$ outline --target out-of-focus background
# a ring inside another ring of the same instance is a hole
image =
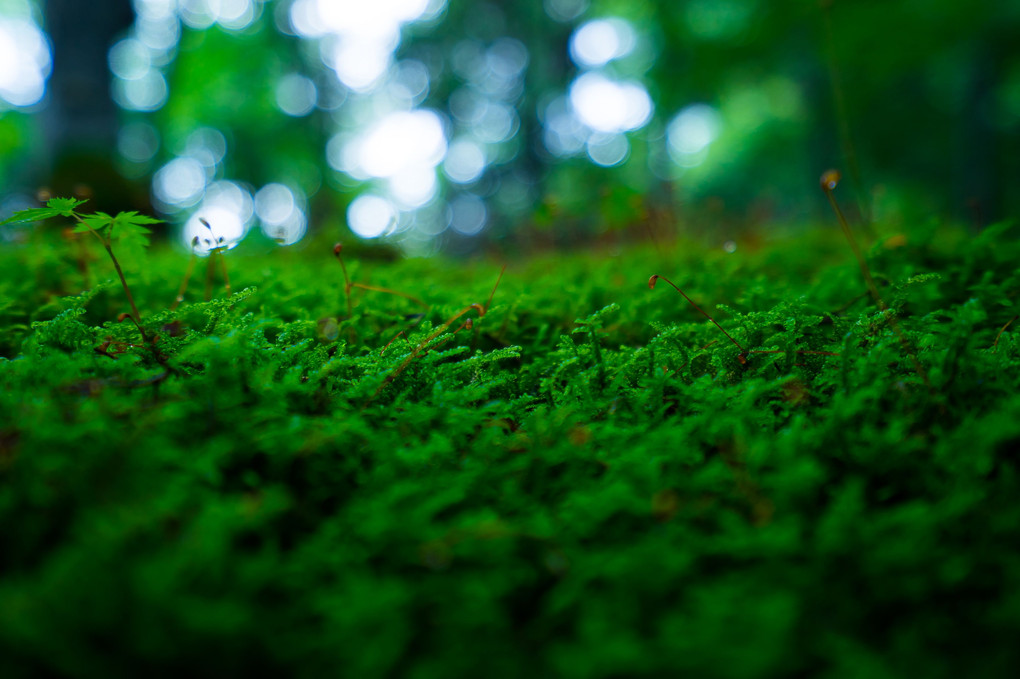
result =
[[[562,246],[605,237],[655,238],[658,231],[680,229],[726,244],[745,230],[818,221],[826,207],[817,176],[831,166],[844,171],[841,197],[855,220],[879,225],[944,217],[980,226],[1018,212],[1020,175],[1020,3],[997,0],[487,0],[0,0],[0,215],[34,205],[47,194],[89,196],[93,209],[152,211],[170,222],[169,237],[184,247],[200,229],[199,216],[230,242],[248,238],[293,245],[314,229],[344,238],[387,241],[412,255],[534,245]],[[18,240],[20,227],[0,227],[0,242]]]

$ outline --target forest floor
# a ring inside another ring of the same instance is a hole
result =
[[[880,302],[875,300],[837,227],[736,244],[734,252],[683,241],[537,256],[520,261],[372,260],[345,251],[342,269],[330,242],[260,253],[244,244],[211,260],[199,259],[179,306],[174,301],[190,259],[167,248],[135,253],[127,271],[137,319],[100,244],[39,226],[26,243],[0,250],[0,671],[3,677],[286,674],[292,676],[413,677],[789,677],[993,677],[1020,668],[1020,335],[1016,331],[1020,238],[1005,224],[978,235],[929,225],[889,231],[865,249]]]

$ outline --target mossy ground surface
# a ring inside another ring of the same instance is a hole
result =
[[[347,256],[351,280],[413,294],[428,306],[378,291],[353,289],[353,316],[347,317],[342,274],[326,244],[270,253],[230,252],[231,298],[216,278],[212,301],[203,302],[204,260],[181,307],[169,310],[188,260],[176,252],[151,252],[146,276],[128,276],[158,357],[130,322],[115,322],[128,308],[108,260],[46,228],[0,258],[0,677],[277,676],[421,677],[1006,677],[1020,668],[1020,335],[1004,325],[1017,313],[1020,249],[1015,231],[996,226],[975,237],[952,230],[920,227],[886,235],[867,254],[889,313],[870,300],[852,255],[835,228],[757,244],[742,240],[732,255],[685,242],[513,260],[483,318],[473,308],[440,333],[445,321],[472,303],[484,306],[503,262],[379,261]],[[669,276],[751,353],[745,355],[667,285],[647,286],[652,273]]]

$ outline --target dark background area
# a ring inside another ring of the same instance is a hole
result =
[[[846,176],[844,200],[856,219],[894,228],[905,220],[952,219],[978,228],[1016,213],[1020,122],[1020,4],[999,2],[825,2],[548,0],[534,3],[400,0],[370,8],[311,0],[236,0],[217,2],[27,0],[0,7],[4,20],[30,21],[48,36],[52,67],[40,101],[0,108],[0,180],[4,213],[29,205],[38,193],[89,195],[96,209],[153,211],[178,225],[216,204],[237,208],[237,239],[262,226],[264,236],[292,241],[307,228],[383,236],[412,254],[523,242],[564,246],[609,233],[645,237],[665,227],[727,240],[750,228],[818,221],[825,206],[816,177],[831,166]],[[417,121],[442,126],[439,147],[415,156],[413,145],[423,134],[384,128],[358,154],[352,150],[391,114],[425,112]],[[616,123],[611,113],[626,100],[621,84],[651,105],[642,118]],[[585,116],[577,84],[603,84]],[[410,200],[393,198],[410,175],[417,194]],[[351,156],[385,168],[368,173],[349,166]],[[266,216],[281,195],[294,211]],[[455,165],[482,154],[485,168]],[[603,31],[588,31],[586,60],[581,38],[592,21]],[[266,185],[286,187],[288,192],[259,194]],[[13,28],[0,35],[13,50]],[[379,199],[352,206],[364,194]],[[591,110],[603,116],[593,129]]]

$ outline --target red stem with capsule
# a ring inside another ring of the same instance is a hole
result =
[[[344,279],[344,289],[347,311],[347,317],[350,318],[353,314],[353,310],[351,294],[352,289],[356,288],[371,291],[380,292],[397,296],[407,299],[428,310],[429,305],[420,299],[411,295],[389,288],[360,283],[351,281],[342,255],[343,245],[337,242],[332,250],[341,267]]]
[[[904,351],[910,359],[915,371],[929,390],[934,393],[935,389],[930,381],[926,371],[914,352],[909,342],[899,326],[895,316],[890,310],[880,295],[872,277],[867,263],[853,235],[848,222],[835,198],[834,191],[842,176],[838,170],[833,169],[822,173],[820,180],[820,185],[837,217],[845,237],[853,252],[865,281],[869,293],[896,335]]]
[[[477,311],[479,319],[484,316],[485,310],[482,305],[474,303],[459,311],[448,319],[431,333],[414,348],[411,352],[384,380],[364,405],[363,408],[371,404],[374,399],[408,367],[413,360],[423,353],[423,352],[433,340],[444,332],[457,320],[473,309]]]
[[[479,319],[485,316],[492,301],[506,269],[504,264],[485,304],[474,303],[464,308],[449,318],[420,342],[402,362],[384,380],[368,400],[364,403],[363,409],[372,403],[376,397],[406,369],[414,359],[426,351],[430,343],[448,329],[456,321],[472,310],[476,311]],[[453,331],[453,335],[463,329],[474,329],[474,319],[469,318]],[[397,338],[395,337],[385,346],[387,347]]]
[[[748,354],[787,353],[783,350],[747,350],[733,337],[710,315],[702,309],[678,286],[665,276],[655,274],[648,280],[649,289],[654,289],[657,281],[661,279],[672,287],[695,309],[711,321],[739,350],[738,359],[742,365],[746,365]],[[798,350],[793,353],[829,356],[839,356],[837,352],[803,350]]]
[[[993,345],[992,349],[992,353],[996,353],[998,344],[1002,335],[1013,322],[1020,318],[1020,313],[1011,318],[1000,330],[996,336]]]

